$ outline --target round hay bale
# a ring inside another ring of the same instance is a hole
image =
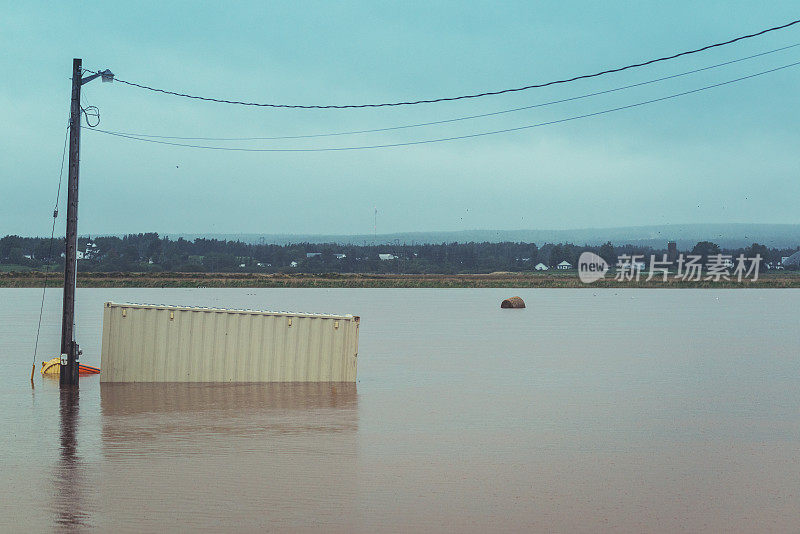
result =
[[[526,307],[524,301],[519,296],[515,296],[510,298],[503,300],[501,304],[501,308],[506,309],[520,309]]]

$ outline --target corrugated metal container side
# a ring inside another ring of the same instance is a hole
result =
[[[350,315],[330,315],[115,303],[107,302],[104,307],[100,382],[356,382],[359,317]]]

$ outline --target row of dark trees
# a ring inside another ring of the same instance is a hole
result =
[[[582,246],[566,243],[537,245],[532,243],[454,243],[405,245],[273,244],[250,244],[242,242],[200,238],[191,241],[181,238],[174,240],[151,233],[79,239],[79,249],[85,256],[79,262],[79,269],[85,271],[145,272],[152,271],[209,272],[281,272],[430,273],[481,273],[497,271],[530,271],[540,262],[552,268],[564,260],[576,266],[578,256],[584,251],[593,251],[613,266],[620,255],[643,255],[646,262],[652,253],[661,257],[667,250],[635,245],[614,246],[610,242],[600,246]],[[38,269],[63,268],[63,239],[29,238],[6,236],[0,240],[0,264]],[[682,252],[701,255],[704,263],[709,255],[720,253],[750,257],[760,254],[765,263],[776,263],[798,249],[777,249],[755,244],[745,248],[724,250],[714,243],[704,241]],[[392,254],[396,259],[380,260],[378,254]]]

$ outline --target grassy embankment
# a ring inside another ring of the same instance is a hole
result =
[[[133,288],[192,287],[228,287],[255,288],[259,287],[380,288],[488,288],[496,287],[519,288],[637,287],[662,288],[800,288],[800,272],[761,273],[758,281],[683,282],[671,279],[665,283],[659,280],[632,282],[618,282],[610,274],[604,279],[589,285],[581,283],[575,271],[570,272],[465,274],[459,275],[434,274],[418,275],[390,274],[339,274],[335,273],[317,274],[186,273],[78,273],[78,287],[129,287]],[[0,288],[23,287],[42,287],[45,279],[45,273],[36,271],[0,272]],[[59,272],[48,275],[48,286],[58,287],[62,282]]]

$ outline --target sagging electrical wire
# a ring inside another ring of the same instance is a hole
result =
[[[579,75],[568,78],[518,87],[457,96],[384,103],[335,105],[309,105],[265,103],[249,102],[201,96],[152,87],[142,84],[121,79],[115,76],[114,80],[120,83],[146,90],[179,97],[219,103],[260,107],[304,109],[338,109],[387,107],[424,104],[470,99],[522,91],[573,82],[578,80],[592,78],[650,65],[705,51],[787,28],[800,23],[800,19],[787,23],[698,48],[616,68],[611,68],[590,74]],[[97,71],[83,69],[95,75]]]
[[[322,148],[259,148],[227,147],[187,144],[140,137],[98,129],[89,129],[91,131],[128,139],[157,144],[190,148],[223,151],[248,152],[329,152],[388,148],[436,143],[466,139],[512,132],[545,126],[564,123],[634,108],[679,97],[739,82],[800,65],[800,61],[730,80],[713,84],[690,90],[644,101],[590,113],[583,114],[560,119],[516,127],[464,135],[424,140],[371,145]]]
[[[84,115],[88,128],[94,128],[98,126],[100,122],[100,114],[99,109],[95,106],[88,106],[85,108],[81,106],[81,110]],[[93,124],[92,120],[96,120]]]
[[[800,43],[793,44],[744,57],[655,79],[582,95],[498,111],[427,122],[378,128],[314,134],[255,137],[189,137],[145,134],[127,132],[111,131],[113,133],[145,138],[181,140],[226,141],[284,140],[329,137],[383,132],[444,124],[511,113],[579,100],[652,84],[722,67],[798,47]]]
[[[53,217],[47,267],[52,263],[54,235],[56,222],[59,210],[58,211],[62,183],[63,173],[69,135],[70,127],[67,125],[62,153],[57,190],[53,212]],[[33,386],[33,378],[35,370],[42,319],[49,273],[49,269],[45,270],[42,296],[33,357],[31,377],[31,383]]]

